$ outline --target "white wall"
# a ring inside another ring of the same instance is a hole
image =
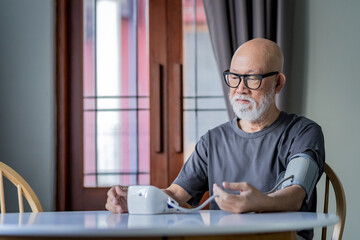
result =
[[[54,206],[54,177],[55,149],[55,91],[54,87],[55,79],[54,53],[55,39],[54,2],[49,0],[34,0],[30,1],[16,0],[0,0],[0,7],[0,141],[0,160],[18,171],[33,188],[42,203],[44,210],[52,210]],[[17,200],[12,198],[6,199],[7,211],[17,211]]]
[[[340,178],[344,186],[347,199],[347,215],[344,239],[358,239],[358,228],[360,220],[360,196],[358,184],[360,180],[360,143],[359,139],[360,133],[360,98],[359,94],[360,88],[360,45],[359,41],[360,37],[360,1],[356,0],[297,0],[296,4],[294,33],[295,33],[293,78],[287,80],[291,87],[290,109],[314,120],[321,125],[325,136],[326,152],[326,160],[333,168]],[[322,194],[318,194],[321,199]]]

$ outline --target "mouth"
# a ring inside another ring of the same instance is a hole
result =
[[[248,104],[251,102],[249,100],[239,99],[238,99],[235,101],[241,104]]]

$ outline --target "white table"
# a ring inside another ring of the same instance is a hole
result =
[[[164,237],[171,239],[190,239],[190,237],[198,238],[200,236],[206,236],[206,238],[219,236],[246,236],[255,235],[260,237],[252,239],[259,239],[263,236],[267,236],[273,234],[274,238],[279,238],[279,234],[287,234],[288,239],[294,239],[295,234],[295,230],[308,229],[325,226],[333,225],[338,222],[338,216],[330,214],[290,212],[289,213],[239,214],[232,214],[222,211],[204,210],[196,213],[186,214],[181,213],[177,214],[145,215],[113,214],[106,211],[74,212],[59,212],[25,213],[21,214],[15,213],[11,213],[1,214],[0,237],[10,236],[19,238],[26,237],[54,237],[58,238],[63,237],[78,237],[119,238],[133,237],[137,238],[150,237],[157,239]]]

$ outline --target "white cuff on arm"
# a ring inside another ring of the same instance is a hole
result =
[[[286,181],[282,184],[281,189],[292,185],[298,185],[302,187],[306,192],[307,196],[306,198],[306,202],[309,201],[314,188],[317,182],[319,174],[319,168],[317,164],[313,158],[306,154],[298,154],[292,157],[292,158],[288,164],[285,173],[284,179],[293,175],[293,178]]]

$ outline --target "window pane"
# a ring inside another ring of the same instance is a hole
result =
[[[198,120],[201,124],[200,123],[197,132],[198,130],[198,135],[200,136],[204,135],[207,131],[223,123],[227,120],[227,114],[226,110],[222,110],[224,111],[212,111],[214,112],[208,111],[200,111],[198,114]],[[216,115],[218,117],[213,117]]]
[[[84,164],[85,184],[85,186],[95,186],[96,184],[96,177],[93,173],[97,172],[96,171],[96,158],[95,160],[96,152],[96,147],[95,142],[96,144],[95,125],[95,120],[96,116],[95,112],[84,112],[84,159],[86,159],[86,164]]]
[[[121,2],[108,0],[96,0],[96,20],[95,18],[96,28],[96,75],[97,79],[96,86],[97,95],[102,96],[115,96],[120,94],[122,86],[119,80],[122,68],[121,69],[122,64],[120,56],[123,55],[121,46],[122,44],[127,45],[125,34],[127,34],[126,30],[122,29],[122,21],[117,21],[120,16],[122,8]],[[122,42],[122,37],[124,37],[125,42]]]
[[[184,160],[186,161],[193,151],[196,143],[196,139],[195,136],[199,134],[195,132],[196,130],[195,125],[196,121],[195,116],[195,111],[184,111],[183,115],[184,123]]]
[[[183,47],[184,79],[183,94],[184,98],[183,102],[184,108],[184,158],[186,160],[194,149],[196,143],[202,135],[212,128],[228,120],[225,102],[223,94],[220,75],[216,63],[211,43],[210,35],[206,21],[206,17],[202,0],[183,0]]]
[[[84,0],[84,7],[85,18],[84,25],[84,140],[84,183],[85,187],[108,186],[116,184],[149,184],[149,145],[149,123],[149,107],[148,30],[148,20],[147,16],[148,6],[147,0]]]
[[[198,98],[198,107],[199,109],[208,110],[212,111],[210,110],[216,111],[220,110],[224,111],[225,106],[224,97],[209,96],[209,97]],[[227,120],[227,118],[223,119],[221,116],[222,123]],[[212,114],[215,114],[215,112],[212,112]],[[220,94],[219,92],[218,94]]]
[[[139,172],[142,173],[149,173],[150,169],[150,160],[149,156],[150,150],[150,137],[149,139],[150,132],[150,128],[148,120],[150,118],[150,114],[149,110],[145,111],[140,111],[139,114],[139,120],[138,139],[139,143],[138,147],[139,157]]]

